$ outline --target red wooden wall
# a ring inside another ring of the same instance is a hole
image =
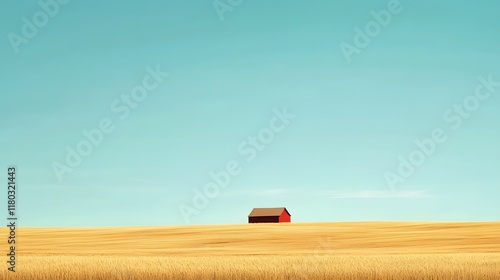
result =
[[[287,211],[284,210],[279,218],[279,222],[281,223],[286,222],[291,222],[291,217],[292,216],[288,215]]]

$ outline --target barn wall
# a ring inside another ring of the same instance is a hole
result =
[[[288,215],[287,211],[283,211],[283,212],[279,218],[279,222],[283,223],[284,222],[291,222],[291,217],[292,216]]]
[[[249,217],[249,223],[278,223],[279,221],[279,217],[277,216],[272,216],[270,217]]]

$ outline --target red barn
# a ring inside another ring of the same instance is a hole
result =
[[[248,217],[250,223],[280,223],[291,222],[291,215],[285,207],[281,207],[277,208],[254,208]]]

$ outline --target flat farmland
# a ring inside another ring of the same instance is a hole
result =
[[[0,279],[496,279],[500,279],[500,222],[471,223],[359,222],[355,223],[306,223],[144,227],[70,228],[18,228],[16,244],[16,273],[8,272],[6,262],[0,274]],[[3,250],[7,262],[8,245],[5,241]],[[5,227],[0,232],[3,236],[9,236]]]

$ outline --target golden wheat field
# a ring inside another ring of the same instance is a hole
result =
[[[17,260],[15,273],[7,272],[7,263],[0,273],[0,279],[491,279],[500,280],[500,222],[482,223],[429,223],[362,222],[358,223],[314,223],[260,224],[152,227],[84,228],[19,228],[17,234]],[[0,233],[7,237],[7,232],[3,228]]]

